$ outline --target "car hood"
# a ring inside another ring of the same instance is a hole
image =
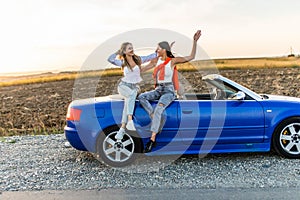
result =
[[[289,101],[296,102],[300,102],[300,98],[287,96],[277,95],[265,95],[268,96],[268,100],[280,100]]]

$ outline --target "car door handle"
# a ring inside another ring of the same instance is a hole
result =
[[[190,110],[183,110],[182,113],[185,114],[190,114],[194,111]]]

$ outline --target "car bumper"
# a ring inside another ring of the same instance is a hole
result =
[[[78,150],[85,151],[87,151],[86,147],[84,145],[81,140],[77,131],[75,128],[70,128],[72,127],[65,126],[64,130],[65,134],[65,136],[68,141],[71,145],[73,147]]]

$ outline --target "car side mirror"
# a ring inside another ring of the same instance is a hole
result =
[[[231,98],[229,99],[237,100],[241,100],[245,99],[246,96],[244,92],[240,91],[236,92],[238,93],[233,94]]]

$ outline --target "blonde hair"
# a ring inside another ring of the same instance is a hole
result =
[[[122,67],[122,69],[127,66],[131,71],[132,69],[132,68],[126,58],[126,54],[124,53],[128,45],[132,45],[132,43],[128,42],[123,42],[121,46],[119,50],[118,49],[118,53],[119,55],[121,60],[123,60]],[[141,60],[140,56],[138,56],[134,54],[132,57],[133,57],[133,60],[137,66],[138,65],[141,69]]]

